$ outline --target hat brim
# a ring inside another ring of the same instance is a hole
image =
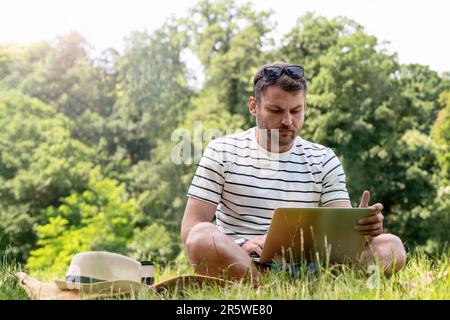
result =
[[[54,282],[59,289],[64,290],[76,290],[88,294],[100,294],[109,295],[126,294],[135,291],[143,290],[146,291],[163,291],[182,290],[189,287],[201,285],[211,285],[224,286],[233,282],[213,277],[197,275],[187,275],[185,276],[176,276],[155,284],[153,285],[148,285],[132,281],[121,280],[100,282],[88,284],[69,282],[59,279],[55,279]]]
[[[64,280],[60,279],[55,279],[54,282],[59,289],[64,290],[77,290],[84,293],[90,294],[94,293],[105,294],[124,294],[128,293],[132,291],[147,290],[152,287],[138,282],[125,280],[109,281],[100,282],[94,283],[82,283],[68,282]]]

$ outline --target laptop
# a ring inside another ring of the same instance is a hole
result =
[[[359,219],[372,215],[373,212],[365,208],[338,208],[321,207],[317,208],[277,208],[274,213],[261,256],[251,255],[252,259],[257,262],[264,263],[278,262],[280,263],[323,262],[332,264],[356,261],[364,248],[366,242],[366,238],[353,229]]]

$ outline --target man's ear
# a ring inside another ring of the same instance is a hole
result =
[[[252,96],[250,96],[249,101],[249,110],[250,114],[254,117],[256,117],[256,107],[257,109],[256,99]]]

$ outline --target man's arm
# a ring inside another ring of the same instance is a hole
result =
[[[196,224],[204,222],[211,222],[214,216],[216,209],[216,205],[208,202],[189,197],[187,203],[182,222],[181,229],[181,237],[184,244],[190,231]]]
[[[338,201],[330,203],[324,206],[327,207],[336,207],[351,208],[352,206],[350,202],[351,201],[345,200],[347,201]]]

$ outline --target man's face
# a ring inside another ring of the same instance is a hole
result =
[[[292,144],[302,127],[306,109],[305,95],[304,91],[287,92],[277,86],[268,86],[262,94],[260,103],[258,106],[254,97],[250,97],[249,106],[250,113],[256,118],[256,122],[258,127],[260,143],[264,142],[268,143],[269,149],[271,144],[278,143],[271,140],[271,136],[279,141],[279,151],[271,150],[275,152],[284,152],[290,149]]]

